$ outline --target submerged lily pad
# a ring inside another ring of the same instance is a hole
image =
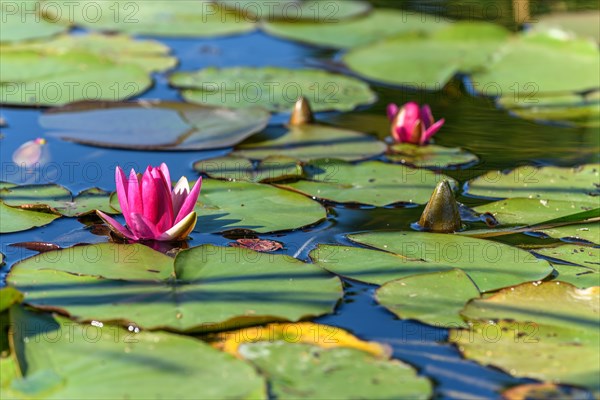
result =
[[[337,48],[349,48],[377,41],[389,36],[414,32],[430,32],[444,27],[448,24],[436,16],[389,9],[376,9],[366,16],[346,20],[300,21],[268,21],[262,25],[262,29],[270,34],[284,38],[321,46]]]
[[[171,37],[209,37],[244,33],[254,30],[255,24],[233,13],[226,12],[211,1],[201,0],[179,0],[175,1],[161,0],[148,1],[144,0],[116,0],[111,2],[90,0],[81,0],[75,6],[75,11],[72,16],[66,12],[68,1],[64,1],[64,7],[48,8],[50,18],[60,20],[68,20],[78,26],[94,30]]]
[[[577,168],[545,167],[538,168],[530,166],[524,166],[507,172],[491,171],[469,182],[467,187],[466,194],[474,196],[489,198],[511,198],[516,197],[537,199],[546,201],[551,200],[592,203],[598,204],[597,200],[600,193],[600,188],[598,184],[600,177],[600,164],[588,164]]]
[[[0,233],[9,233],[22,231],[37,227],[47,225],[61,216],[52,214],[12,207],[7,206],[4,202],[0,201]]]
[[[115,148],[157,150],[203,150],[232,146],[264,128],[269,120],[270,114],[261,108],[255,107],[236,110],[232,109],[171,102],[139,102],[115,103],[85,102],[71,105],[45,113],[40,118],[40,124],[46,129],[51,130],[50,135],[66,140],[97,146]]]
[[[431,396],[431,383],[425,378],[418,376],[413,368],[397,360],[391,360],[382,347],[375,343],[364,342],[336,327],[310,323],[270,324],[263,328],[251,328],[220,334],[217,345],[227,351],[250,362],[267,378],[272,394],[281,399],[308,399],[321,398],[354,399],[358,398],[381,399],[401,398],[426,399]]]
[[[342,58],[350,69],[364,77],[381,82],[431,90],[440,90],[458,72],[467,73],[487,65],[492,55],[511,36],[507,30],[497,25],[479,22],[458,22],[433,32],[429,36],[409,35],[394,37],[353,49]],[[398,59],[398,54],[402,54],[402,60]]]
[[[353,234],[348,236],[351,241],[400,255],[414,261],[423,260],[425,266],[458,268],[466,272],[481,292],[486,292],[529,281],[535,281],[543,279],[552,272],[552,268],[548,262],[537,258],[527,251],[501,243],[451,234],[439,234],[424,232],[372,232],[374,233]],[[419,268],[414,268],[413,273],[419,273]]]
[[[535,253],[549,258],[554,268],[558,271],[558,275],[555,279],[562,282],[568,282],[580,288],[600,286],[600,249],[578,245],[564,245],[556,247],[543,249],[536,249]]]
[[[14,328],[14,347],[23,376],[13,378],[8,389],[19,398],[43,397],[49,399],[68,399],[86,398],[91,393],[100,398],[166,398],[197,399],[200,392],[204,398],[266,398],[266,387],[263,379],[251,366],[196,339],[164,332],[133,332],[114,326],[100,324],[92,325],[77,324],[64,317],[40,314],[20,308],[12,308],[11,321]],[[97,360],[110,360],[110,368]]]
[[[152,83],[150,72],[162,71],[175,65],[175,59],[167,55],[168,48],[156,42],[148,41],[134,41],[124,36],[108,37],[93,35],[80,35],[82,36],[57,38],[49,41],[0,46],[0,66],[3,76],[0,85],[0,101],[5,104],[50,106],[85,100],[101,100],[118,101],[138,95],[150,87]]]
[[[405,143],[403,144],[394,144],[390,149],[392,152],[386,155],[389,160],[419,167],[434,168],[445,168],[462,166],[479,161],[477,156],[461,148],[452,148],[435,145],[419,146]]]
[[[271,182],[293,178],[300,178],[303,174],[303,170],[298,160],[284,156],[276,156],[268,157],[255,165],[252,161],[244,157],[234,156],[231,155],[223,157],[199,161],[193,164],[194,169],[199,172],[207,175],[212,178],[232,180],[236,180],[256,182]]]
[[[488,298],[474,300],[464,309],[463,314],[474,326],[468,330],[452,330],[450,339],[457,344],[464,356],[482,363],[496,366],[510,372],[514,376],[535,378],[545,381],[583,386],[596,392],[600,391],[600,370],[597,356],[600,351],[600,337],[598,331],[598,316],[600,300],[598,287],[586,289],[578,289],[567,283],[553,282],[546,282],[539,284],[523,284],[513,288],[504,289]]]
[[[230,328],[277,320],[297,320],[330,312],[343,292],[340,281],[319,268],[287,256],[262,253],[240,248],[205,245],[179,252],[173,265],[172,259],[141,245],[99,244],[47,252],[20,262],[13,267],[7,280],[13,286],[26,292],[25,301],[32,306],[64,311],[79,320],[122,321],[134,323],[142,328],[187,331],[225,330]]]
[[[264,159],[271,156],[285,156],[304,161],[328,157],[349,161],[356,161],[374,157],[383,153],[386,147],[384,143],[368,135],[359,132],[318,124],[308,124],[299,126],[290,126],[286,132],[282,132],[271,129],[262,132],[237,146],[233,154],[253,159]]]
[[[41,11],[46,8],[42,1],[32,0],[25,0],[16,2],[8,0],[0,0],[0,8],[2,11],[2,23],[0,26],[0,41],[1,43],[33,40],[47,38],[69,30],[69,25],[58,23],[55,19],[46,19]]]
[[[277,186],[289,189],[317,198],[342,203],[355,203],[371,205],[381,207],[397,203],[404,203],[423,204],[428,201],[435,186],[442,180],[447,180],[454,186],[455,182],[452,178],[426,170],[419,170],[397,165],[393,165],[375,161],[370,161],[355,165],[339,160],[322,159],[310,162],[305,167],[306,180],[290,183],[281,184]]]
[[[598,88],[600,84],[600,78],[597,72],[600,68],[600,61],[597,43],[588,40],[572,39],[555,31],[547,32],[532,32],[520,35],[517,39],[507,43],[493,63],[473,74],[474,89],[484,94],[496,96],[509,93],[524,103],[534,100],[545,93],[575,93]],[[488,91],[493,88],[494,94]]]
[[[13,207],[18,207],[26,209],[49,209],[54,212],[70,217],[81,216],[99,210],[112,214],[117,213],[110,205],[110,193],[97,188],[93,188],[83,191],[74,197],[69,190],[59,185],[53,184],[46,184],[44,185],[23,185],[0,189],[0,198],[7,205]]]
[[[455,270],[422,274],[393,281],[387,283],[377,290],[376,295],[378,302],[399,317],[405,319],[413,319],[442,328],[451,328],[468,327],[459,314],[469,300],[479,297],[480,293],[476,286],[466,273],[459,269]]]
[[[313,111],[352,111],[356,106],[374,103],[376,97],[367,84],[355,78],[314,69],[290,69],[275,67],[263,67],[259,68],[247,67],[215,68],[211,67],[194,72],[176,72],[170,76],[170,83],[181,90],[182,96],[188,101],[195,103],[234,107],[262,106],[273,112],[288,112],[302,95],[310,100]]]
[[[326,219],[326,210],[318,203],[299,194],[277,188],[267,185],[240,181],[228,182],[209,179],[203,180],[202,192],[195,210],[198,216],[198,220],[195,231],[204,233],[243,229],[262,233],[296,229],[316,223]]]
[[[226,9],[233,10],[245,15],[247,19],[260,20],[289,20],[310,21],[326,23],[335,23],[341,20],[356,17],[369,11],[371,7],[367,1],[350,0],[260,0],[216,0],[219,5]]]

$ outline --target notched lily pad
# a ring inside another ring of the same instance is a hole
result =
[[[194,72],[176,72],[170,76],[170,83],[181,90],[182,96],[189,102],[239,108],[253,106],[261,106],[273,112],[288,112],[298,99],[303,96],[310,100],[313,111],[352,111],[356,106],[374,103],[376,96],[367,84],[355,78],[314,69],[290,69],[275,67],[243,67],[215,68],[211,67]]]
[[[260,160],[268,157],[277,155],[291,157],[305,162],[310,160],[329,157],[349,161],[356,161],[371,158],[382,154],[386,148],[384,143],[371,136],[355,131],[318,124],[306,124],[297,126],[289,126],[286,131],[268,129],[242,143],[235,148],[234,155]]]
[[[577,245],[563,245],[557,247],[541,249],[536,249],[535,253],[548,258],[555,269],[558,273],[556,280],[569,283],[577,287],[582,288],[600,286],[600,249],[592,247]]]
[[[435,145],[419,146],[404,143],[406,144],[395,144],[390,147],[390,152],[385,156],[391,161],[415,166],[425,168],[439,168],[437,169],[456,167],[474,164],[479,160],[477,156],[461,148],[452,148]]]
[[[355,203],[371,205],[381,207],[397,203],[423,204],[428,201],[433,190],[441,180],[448,180],[452,186],[457,184],[452,178],[426,170],[409,168],[404,166],[387,164],[379,161],[370,161],[354,165],[340,160],[328,159],[323,159],[310,162],[305,167],[306,180],[290,183],[278,184],[279,187],[293,190],[315,198],[341,203]]]
[[[303,177],[303,168],[299,161],[293,158],[282,156],[274,156],[268,157],[261,161],[256,163],[246,158],[233,155],[223,157],[199,161],[193,165],[195,170],[212,178],[266,183]]]
[[[25,290],[27,305],[64,312],[81,321],[115,321],[133,323],[145,329],[166,329],[180,331],[215,331],[279,320],[294,321],[330,312],[342,294],[342,288],[339,279],[316,267],[287,256],[262,253],[240,248],[205,245],[177,253],[174,264],[172,259],[141,245],[100,244],[76,247],[44,253],[25,260],[14,266],[7,280],[16,288]]]
[[[0,201],[0,233],[10,233],[28,230],[32,228],[46,225],[60,217],[59,215],[7,206],[3,201]]]
[[[232,146],[264,128],[268,123],[270,116],[268,112],[260,108],[254,107],[237,110],[219,107],[205,106],[171,102],[155,102],[140,101],[121,103],[83,102],[52,110],[40,116],[40,124],[51,131],[49,134],[63,139],[93,146],[145,150],[204,150]]]
[[[214,233],[235,230],[250,230],[260,233],[272,232],[296,229],[315,224],[325,219],[327,215],[324,207],[320,204],[299,194],[284,190],[268,185],[241,181],[229,182],[210,179],[204,179],[203,183],[202,192],[195,209],[198,216],[198,220],[195,231],[205,233]]]

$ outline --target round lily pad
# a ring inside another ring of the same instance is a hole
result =
[[[199,161],[193,164],[195,170],[212,178],[232,180],[238,180],[256,182],[271,182],[293,178],[297,178],[302,177],[303,173],[302,167],[298,160],[284,156],[274,156],[268,157],[259,163],[255,163],[246,158],[233,155],[223,157]]]
[[[600,349],[600,338],[597,327],[600,300],[598,288],[578,289],[568,283],[556,282],[530,283],[504,289],[488,298],[472,300],[462,313],[473,325],[469,330],[452,330],[450,340],[457,344],[465,357],[501,368],[516,376],[581,386],[597,392],[600,390],[600,369],[597,362]]]
[[[116,326],[106,325],[98,321],[94,324],[77,324],[64,317],[41,314],[19,308],[10,313],[14,328],[14,347],[23,376],[14,376],[8,387],[17,398],[41,397],[51,399],[68,399],[87,398],[91,392],[100,398],[160,398],[197,399],[200,393],[203,398],[264,398],[266,389],[264,379],[248,364],[213,348],[208,344],[193,338],[162,332],[148,332],[136,330],[127,330]],[[106,362],[110,362],[111,368],[107,368]]]
[[[487,292],[529,281],[535,281],[543,279],[552,273],[553,269],[548,262],[537,258],[527,251],[501,243],[453,234],[439,234],[423,232],[374,232],[348,235],[349,239],[357,243],[396,254],[412,260],[422,260],[433,267],[443,266],[463,269],[481,292]],[[418,274],[420,269],[414,268],[413,273]]]
[[[468,301],[474,298],[478,298],[480,294],[478,289],[466,273],[459,269],[417,275],[389,282],[377,290],[376,295],[378,302],[399,317],[405,319],[413,319],[442,328],[451,328],[468,327],[459,314]]]
[[[258,160],[277,155],[290,157],[304,161],[328,157],[349,161],[356,161],[374,157],[383,153],[386,147],[384,143],[371,136],[355,131],[317,124],[308,124],[299,126],[291,126],[284,132],[271,129],[260,133],[237,146],[233,154]]]
[[[72,15],[60,10],[67,10],[67,0],[63,8],[48,7],[50,19],[68,20],[78,26],[93,30],[171,37],[209,37],[236,34],[252,31],[255,27],[255,23],[230,12],[226,12],[211,1],[201,0],[179,0],[175,1],[161,0],[145,1],[116,0],[109,2],[90,0],[83,0],[72,6],[74,10]]]
[[[289,69],[274,67],[265,67],[257,68],[249,67],[215,68],[211,67],[194,72],[177,72],[171,75],[169,83],[182,90],[181,93],[187,101],[203,104],[211,104],[236,108],[252,106],[262,106],[273,112],[288,112],[302,95],[310,100],[313,111],[350,111],[358,106],[373,103],[377,98],[367,84],[355,78],[314,69]]]
[[[9,233],[22,231],[37,227],[46,225],[60,217],[59,215],[52,214],[6,206],[4,202],[0,201],[0,233]]]
[[[110,205],[110,193],[97,188],[93,188],[83,191],[74,197],[69,190],[59,185],[53,184],[46,184],[44,185],[24,185],[0,189],[0,198],[7,205],[13,207],[20,207],[26,209],[47,209],[65,216],[71,217],[80,216],[91,213],[98,210],[113,214],[117,212]]]
[[[433,32],[429,36],[409,35],[394,37],[352,49],[343,58],[348,67],[353,71],[369,79],[385,83],[439,91],[458,71],[467,73],[487,65],[491,56],[509,37],[509,32],[498,25],[478,22],[458,22]],[[398,54],[402,54],[402,60],[398,59]]]
[[[598,182],[600,175],[600,164],[588,164],[577,168],[545,167],[538,168],[530,166],[524,166],[507,172],[491,171],[469,182],[466,190],[466,194],[474,196],[489,198],[510,198],[514,197],[544,200],[553,200],[592,203],[597,203],[597,197],[600,193]]]
[[[475,163],[479,160],[477,156],[461,148],[452,148],[435,145],[420,146],[404,143],[402,144],[395,144],[390,148],[391,152],[386,156],[389,160],[419,167],[432,168],[446,168],[462,166]]]
[[[342,203],[355,203],[371,205],[379,207],[399,203],[425,204],[429,199],[437,183],[444,179],[455,185],[455,181],[444,175],[434,173],[430,171],[413,169],[404,166],[388,164],[376,161],[365,162],[355,165],[339,160],[322,159],[310,162],[305,167],[306,180],[302,180],[292,183],[279,184],[278,186],[305,194],[312,197]]]
[[[558,272],[558,275],[555,279],[562,282],[570,283],[575,286],[581,288],[600,286],[600,249],[578,245],[563,245],[557,247],[542,249],[536,249],[535,253],[547,257]]]
[[[40,43],[27,43],[1,47],[0,67],[3,72],[3,79],[0,92],[0,101],[5,104],[50,106],[85,100],[101,100],[118,101],[138,95],[150,87],[152,83],[150,72],[167,69],[174,65],[175,59],[166,55],[167,47],[154,42],[134,41],[125,37],[101,37],[94,35],[82,35],[73,38],[57,39]]]
[[[8,0],[0,0],[0,8],[2,11],[2,23],[0,26],[0,42],[4,45],[5,43],[41,39],[50,37],[69,30],[69,25],[58,23],[53,19],[46,19],[41,11],[45,9],[42,2],[38,0],[26,0],[17,2]]]
[[[323,221],[326,217],[326,210],[318,203],[299,194],[277,188],[267,185],[240,181],[228,182],[210,179],[204,179],[201,194],[195,209],[198,216],[198,220],[195,231],[205,233],[243,229],[262,233],[296,229]]]
[[[377,41],[389,36],[414,32],[430,32],[444,27],[448,23],[435,16],[390,9],[376,9],[365,16],[346,20],[298,21],[269,21],[262,24],[261,28],[268,33],[283,38],[321,46],[337,48],[349,48]]]
[[[600,78],[597,72],[600,68],[600,61],[598,44],[588,40],[574,39],[554,31],[547,32],[532,32],[520,35],[517,39],[507,43],[494,61],[485,68],[473,74],[474,89],[486,95],[492,87],[496,89],[492,95],[510,94],[525,103],[533,101],[545,93],[553,94],[563,92],[573,93],[598,88],[600,84]]]
[[[95,146],[144,150],[204,150],[232,146],[264,128],[270,119],[269,113],[261,108],[255,107],[237,110],[217,107],[171,102],[139,102],[115,103],[88,102],[75,104],[52,110],[40,116],[40,125],[50,131],[49,135],[58,137],[62,139]]]
[[[248,19],[257,21],[261,19],[270,21],[275,20],[289,20],[310,21],[326,23],[334,23],[344,19],[356,17],[369,11],[371,7],[367,1],[350,0],[280,0],[276,1],[268,0],[217,0],[217,4],[228,10],[233,10],[242,14]]]
[[[319,268],[287,256],[262,253],[240,248],[205,245],[179,252],[174,263],[171,258],[141,245],[106,244],[78,246],[72,248],[47,252],[18,263],[13,267],[7,280],[13,286],[26,292],[25,300],[29,305],[61,311],[83,321],[126,321],[147,329],[165,329],[181,331],[225,330],[237,326],[251,325],[274,320],[296,320],[330,312],[342,294],[341,282]]]

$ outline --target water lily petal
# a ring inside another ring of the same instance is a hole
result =
[[[432,114],[431,109],[429,105],[423,105],[421,109],[421,120],[423,121],[425,130],[426,130],[433,125],[435,121]]]
[[[153,176],[153,169],[149,166],[143,174],[141,187],[143,206],[143,216],[154,225],[156,224],[161,216],[159,212],[159,208],[160,202],[164,200],[159,197],[159,193],[160,183],[158,186],[155,179]]]
[[[435,123],[426,130],[423,134],[421,138],[420,144],[422,145],[428,142],[430,138],[436,134],[444,124],[445,123],[445,119],[441,119]]]
[[[172,189],[172,184],[168,167],[165,163],[161,163],[160,167],[159,168],[163,175],[166,183],[169,190],[169,193]]]
[[[415,124],[414,123],[413,128],[408,138],[407,142],[415,144],[419,144],[423,135],[423,124],[421,120],[417,120]]]
[[[115,172],[116,191],[121,210],[125,219],[127,224],[131,223],[128,218],[130,213],[127,195],[129,183],[126,176],[124,172],[121,168],[117,166]]]
[[[189,187],[189,183],[186,177],[182,176],[178,182],[173,190],[172,194],[174,215],[178,216],[180,210],[185,200],[188,196],[190,191]]]
[[[387,115],[389,120],[392,121],[394,120],[399,111],[399,107],[396,104],[392,103],[387,106]]]
[[[135,213],[131,215],[132,223],[130,229],[139,239],[143,239],[150,240],[157,239],[161,234],[153,223],[147,219],[144,215]]]
[[[139,181],[137,176],[134,170],[132,169],[129,176],[128,181],[127,202],[128,200],[128,215],[136,213],[143,214],[143,205],[141,193],[141,189]]]
[[[125,227],[113,218],[99,210],[96,210],[96,214],[109,226],[110,230],[123,239],[138,240],[138,237],[127,228]]]
[[[170,229],[161,235],[157,240],[162,241],[170,241],[183,240],[188,237],[193,230],[196,224],[197,220],[197,216],[195,212],[191,212],[180,221],[174,226]]]
[[[14,163],[24,168],[30,168],[34,166],[39,163],[41,164],[43,162],[46,143],[46,140],[42,138],[37,138],[37,139],[28,141],[23,144],[13,152],[12,159]]]
[[[192,212],[198,199],[200,193],[202,182],[201,176],[196,182],[194,186],[185,200],[180,209],[175,220],[175,224],[177,224],[190,213]]]

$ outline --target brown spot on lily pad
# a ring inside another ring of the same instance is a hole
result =
[[[258,239],[237,239],[236,241],[228,244],[233,247],[247,248],[255,251],[262,252],[271,252],[279,250],[283,248],[283,244],[279,242],[270,240]]]
[[[42,253],[50,251],[57,250],[61,249],[61,247],[53,243],[45,242],[38,242],[33,241],[29,242],[21,242],[12,244],[9,246],[24,248],[28,250],[35,251],[39,253]]]

